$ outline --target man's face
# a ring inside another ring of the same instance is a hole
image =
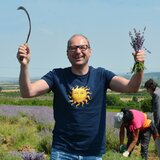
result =
[[[150,88],[146,88],[147,92],[151,95],[153,95],[153,90]]]
[[[89,60],[91,54],[91,50],[89,46],[88,41],[82,36],[76,36],[74,37],[70,40],[70,44],[68,48],[67,54],[68,58],[72,65],[73,66],[82,66],[82,67],[88,64],[88,60]]]

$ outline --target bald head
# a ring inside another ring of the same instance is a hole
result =
[[[67,51],[68,49],[71,45],[73,39],[74,40],[76,38],[82,38],[86,40],[88,44],[87,44],[90,49],[90,44],[88,38],[85,36],[81,34],[75,34],[68,40],[67,47]]]

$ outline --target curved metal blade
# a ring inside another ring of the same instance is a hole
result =
[[[30,36],[31,30],[31,22],[29,14],[27,10],[22,6],[21,6],[17,8],[17,10],[21,10],[25,11],[25,12],[27,15],[29,22],[29,30],[28,35],[26,41],[27,44]]]

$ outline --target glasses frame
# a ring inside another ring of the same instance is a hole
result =
[[[74,46],[70,46],[68,47],[68,51],[73,52],[77,51],[78,47],[81,51],[85,51],[91,47],[88,45],[76,45]],[[73,48],[72,49],[72,47],[73,47]],[[84,47],[84,48],[83,49],[83,47]]]

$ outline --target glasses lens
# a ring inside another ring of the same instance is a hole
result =
[[[82,45],[78,47],[81,49],[79,50],[83,51],[87,50],[88,46],[86,45]]]
[[[76,51],[77,47],[78,46],[70,46],[69,49],[71,51]]]
[[[71,46],[70,45],[69,50],[73,52],[77,50],[78,47],[81,51],[85,51],[89,48],[88,45],[80,45],[78,46]]]

